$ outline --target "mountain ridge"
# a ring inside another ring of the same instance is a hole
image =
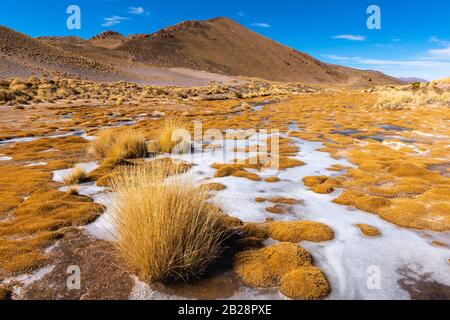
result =
[[[47,37],[32,38],[7,28],[0,29],[0,40],[9,39],[8,45],[1,47],[0,56],[4,61],[12,60],[11,71],[15,64],[21,64],[21,59],[16,56],[18,52],[10,52],[13,47],[27,54],[22,55],[25,65],[34,65],[33,57],[41,55],[46,62],[39,69],[57,70],[64,73],[64,61],[66,60],[70,75],[74,74],[80,77],[105,79],[111,71],[113,81],[121,77],[125,80],[147,81],[155,75],[147,73],[155,68],[165,70],[175,68],[189,69],[198,72],[204,72],[231,77],[244,77],[257,78],[274,81],[344,86],[369,86],[401,83],[401,81],[377,71],[355,69],[323,62],[306,53],[286,46],[253,31],[226,17],[219,17],[207,20],[194,20],[184,21],[148,34],[134,34],[126,36],[114,31],[105,31],[86,40],[78,37]],[[79,73],[74,66],[80,66]],[[52,59],[54,54],[58,59]]]

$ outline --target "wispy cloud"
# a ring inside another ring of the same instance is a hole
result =
[[[253,23],[250,25],[257,27],[266,28],[270,28],[271,26],[271,25],[267,23],[263,23],[257,22],[258,23]]]
[[[429,38],[429,42],[436,44],[442,48],[434,48],[427,50],[426,55],[425,53],[424,59],[433,59],[450,61],[450,41],[443,40],[437,37],[437,36],[433,36]]]
[[[111,17],[105,17],[104,19],[104,23],[101,25],[104,27],[110,27],[119,24],[124,20],[128,20],[130,18],[124,17],[122,17],[120,16],[115,15]]]
[[[440,45],[446,46],[450,46],[450,41],[441,40],[439,37],[435,36],[431,36],[429,39],[429,42],[434,43],[436,43]]]
[[[239,11],[240,12],[238,12],[235,14],[241,17],[244,17],[246,15],[244,13]]]
[[[450,60],[450,46],[448,46],[448,47],[440,49],[429,49],[427,52],[427,56],[428,58],[437,59]]]
[[[149,11],[148,13],[143,7],[139,6],[140,7],[129,7],[128,9],[128,13],[135,15],[149,15]]]
[[[353,41],[365,41],[367,37],[359,35],[345,34],[340,34],[342,35],[337,35],[333,36],[333,39],[341,39]]]
[[[329,54],[331,55],[322,55],[325,57],[330,59],[335,60],[345,61],[352,60],[352,57],[342,56],[337,55],[333,54]]]

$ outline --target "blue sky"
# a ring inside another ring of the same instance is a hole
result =
[[[252,0],[239,1],[235,0],[200,0],[196,1],[164,0],[37,0],[0,1],[0,24],[32,36],[51,35],[74,35],[86,38],[105,30],[114,30],[125,34],[154,32],[161,28],[186,20],[197,19],[206,19],[218,16],[227,16],[255,31],[284,44],[310,54],[323,61],[364,69],[376,69],[391,75],[407,77],[414,76],[430,79],[440,78],[450,76],[450,1],[444,0],[285,0],[272,1]],[[81,8],[81,30],[68,30],[66,26],[66,8],[73,3]],[[381,30],[369,30],[366,25],[366,21],[369,16],[366,12],[368,5],[377,4],[381,10]]]

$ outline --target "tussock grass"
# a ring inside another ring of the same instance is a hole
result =
[[[183,153],[187,151],[191,146],[189,142],[183,142],[182,138],[178,138],[174,136],[174,135],[178,129],[183,129],[183,125],[181,121],[177,119],[167,119],[164,123],[159,133],[159,138],[158,136],[156,147],[158,152],[165,153]]]
[[[75,167],[72,173],[64,179],[64,181],[66,185],[74,185],[82,183],[88,180],[88,176],[85,170],[79,167]]]
[[[147,153],[147,149],[145,136],[143,132],[136,129],[127,128],[121,130],[113,129],[109,129],[99,132],[96,139],[92,141],[89,150],[93,154],[103,159],[110,164],[118,164],[127,159],[131,159],[145,157]]]
[[[113,208],[118,250],[123,258],[139,275],[141,279],[148,282],[163,281],[185,280],[200,276],[213,261],[219,257],[223,250],[223,243],[229,235],[229,230],[224,221],[223,214],[219,208],[207,203],[208,197],[208,188],[197,188],[188,178],[173,176],[165,179],[168,175],[177,174],[176,169],[162,162],[152,162],[145,165],[123,169],[120,175],[113,178],[112,185],[118,196]]]

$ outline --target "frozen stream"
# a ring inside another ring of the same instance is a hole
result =
[[[196,164],[185,174],[200,182],[219,182],[226,185],[226,189],[216,193],[213,199],[229,214],[247,222],[263,221],[267,218],[289,221],[296,220],[311,220],[324,223],[331,227],[335,234],[334,240],[320,243],[302,242],[301,245],[311,252],[315,259],[315,264],[320,267],[327,276],[332,289],[329,299],[410,299],[408,292],[397,282],[403,278],[399,270],[409,270],[416,280],[422,280],[426,276],[428,281],[434,281],[450,287],[450,252],[448,248],[431,246],[431,241],[437,239],[450,242],[450,234],[411,230],[400,228],[381,219],[375,215],[333,203],[340,191],[328,195],[316,194],[303,185],[302,177],[313,175],[339,175],[340,173],[326,169],[333,164],[352,166],[348,161],[332,159],[329,154],[316,150],[322,147],[321,143],[292,138],[301,150],[294,158],[304,161],[306,165],[281,171],[267,170],[258,173],[263,179],[270,176],[278,176],[281,180],[276,183],[258,182],[236,177],[212,178],[216,170],[210,166],[215,162],[223,162],[223,159],[217,159],[217,151],[200,152],[201,148],[197,148],[194,154],[182,155],[173,157]],[[277,215],[266,212],[267,203],[258,203],[253,200],[257,197],[267,197],[278,196],[303,200],[300,204],[292,206],[293,210],[281,215]],[[87,232],[105,240],[114,241],[114,230],[108,209],[97,221],[86,227]],[[79,187],[80,193],[92,196],[95,201],[110,206],[114,198],[114,193],[105,193],[105,189],[86,184]],[[232,298],[243,299],[285,298],[277,292],[267,291],[242,287]],[[161,294],[138,282],[131,298],[156,299],[176,298]],[[369,224],[381,230],[381,236],[373,238],[364,237],[354,225],[360,223]],[[236,153],[237,158],[252,156],[244,153]],[[225,149],[226,154],[231,153],[232,147]],[[55,176],[61,178],[61,174],[56,171]],[[256,144],[257,140],[252,140],[249,144]],[[228,162],[235,157],[227,156]],[[225,153],[222,149],[219,156]],[[430,236],[425,238],[423,234]]]

